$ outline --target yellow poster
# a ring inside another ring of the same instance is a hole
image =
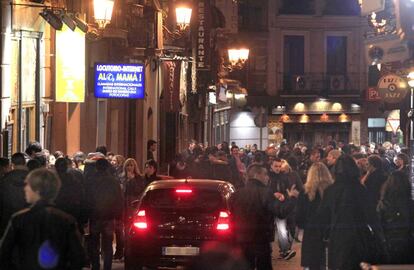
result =
[[[56,91],[55,102],[84,102],[85,96],[85,34],[77,28],[73,31],[69,29],[66,25],[63,25],[62,31],[56,31]]]

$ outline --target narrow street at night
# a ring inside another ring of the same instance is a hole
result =
[[[414,0],[1,0],[0,109],[0,270],[128,270],[159,269],[201,270],[386,270],[414,270]]]

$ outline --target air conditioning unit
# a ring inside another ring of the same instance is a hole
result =
[[[345,90],[345,76],[343,75],[334,75],[330,77],[330,90],[336,91],[340,91]]]
[[[307,90],[308,88],[308,83],[306,77],[301,75],[297,75],[292,77],[293,82],[294,90],[300,91],[303,90]]]

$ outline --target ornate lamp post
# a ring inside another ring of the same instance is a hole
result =
[[[233,68],[242,68],[247,60],[248,60],[249,54],[249,49],[245,48],[232,48],[228,49],[228,55],[230,64],[232,67]]]
[[[115,0],[94,0],[94,16],[95,20],[98,25],[99,29],[103,29],[107,26],[106,25],[110,23],[112,15]]]
[[[191,8],[183,6],[178,6],[176,9],[176,18],[177,26],[179,27],[180,31],[184,31],[188,26],[189,28],[191,18],[192,10]]]

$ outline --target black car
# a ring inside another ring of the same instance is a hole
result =
[[[233,186],[228,182],[213,180],[185,179],[155,181],[148,186],[144,192],[131,220],[126,235],[125,270],[140,269],[144,266],[149,268],[185,266],[195,257],[207,249],[210,243],[218,243],[228,245],[233,244],[233,233],[229,208],[229,201],[235,190]]]

